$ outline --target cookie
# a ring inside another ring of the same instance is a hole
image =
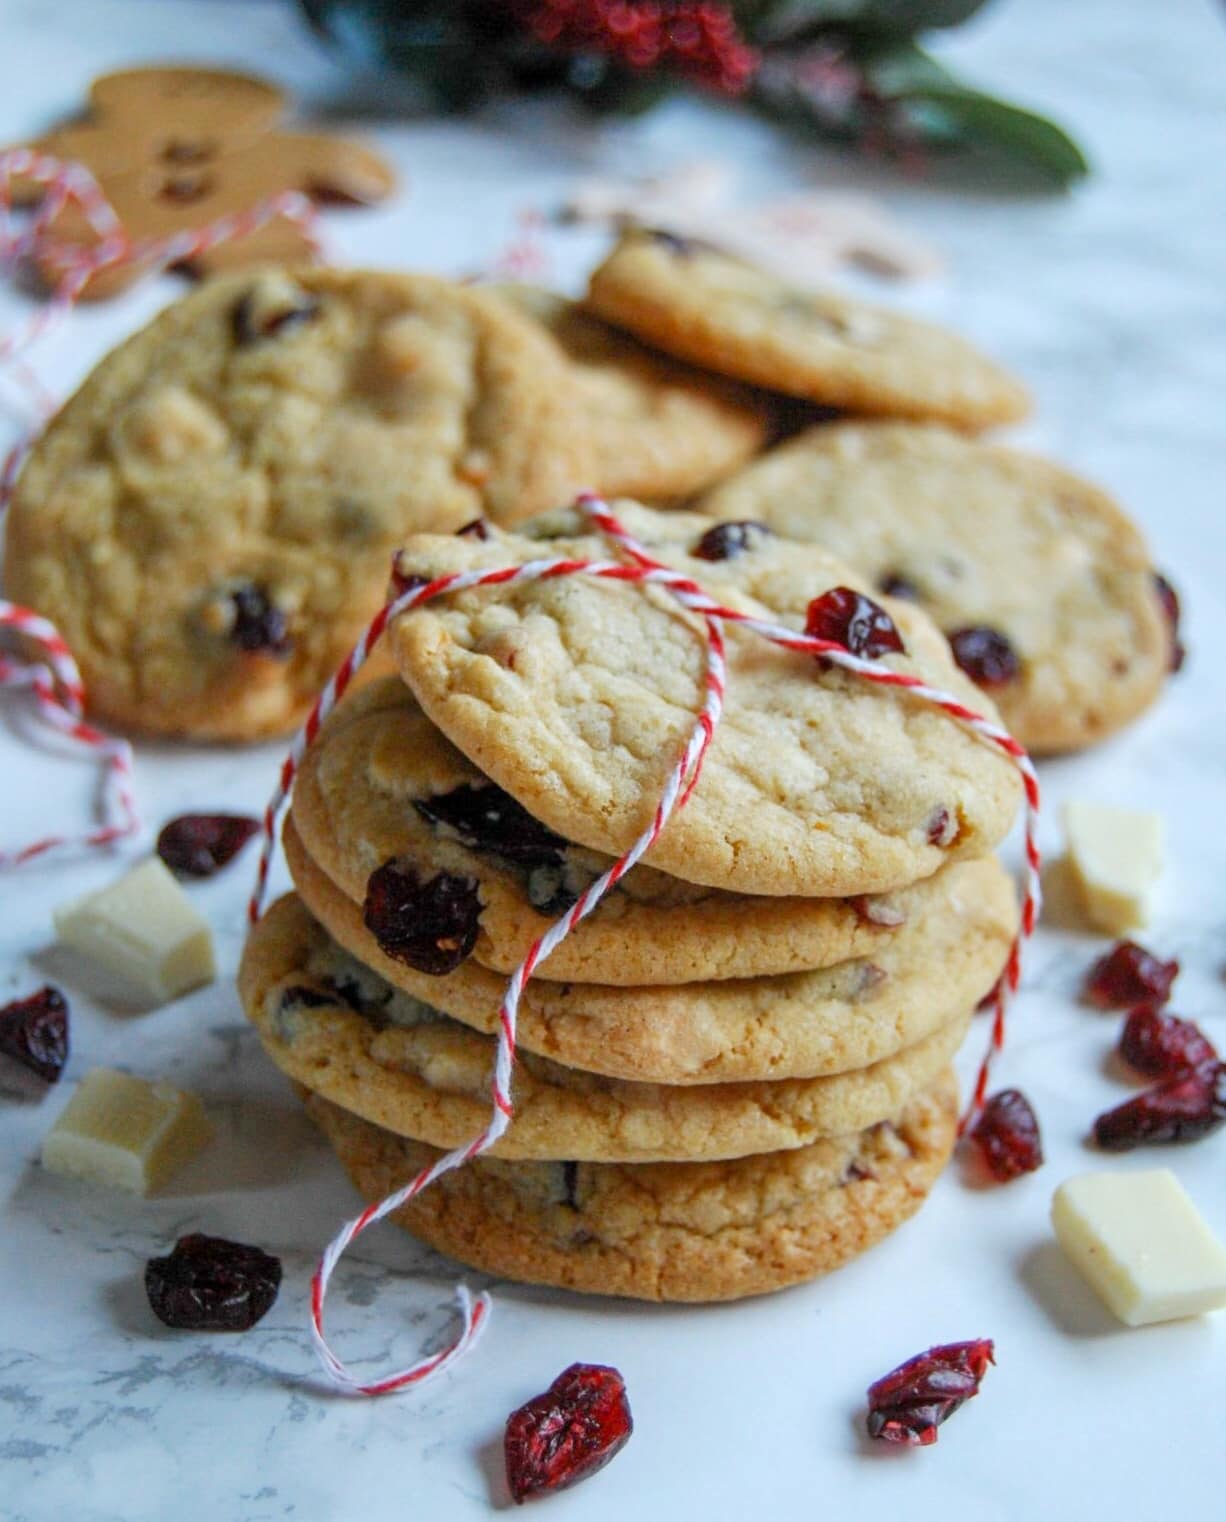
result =
[[[269,1056],[289,1077],[372,1123],[445,1149],[461,1145],[482,1129],[488,1119],[495,1040],[454,1021],[423,1001],[397,990],[339,948],[292,895],[274,906],[249,936],[239,977],[243,1003]],[[947,1066],[965,1034],[970,1013],[952,1010],[937,1031],[912,1047],[865,1070],[812,1079],[677,1087],[613,1079],[562,1066],[526,1050],[519,1053],[512,1083],[515,1119],[492,1153],[506,1158],[629,1161],[725,1158],[806,1145],[819,1137],[863,1129],[896,1113]]]
[[[980,428],[1019,419],[1030,403],[1020,383],[958,336],[942,328],[836,294],[805,291],[703,244],[664,235],[633,233],[625,236],[591,278],[586,304],[593,312],[669,353],[728,376],[822,404],[870,414],[945,421],[961,428]]]
[[[570,844],[526,820],[508,834],[507,823],[522,819],[517,807],[438,732],[397,676],[372,682],[362,694],[345,698],[306,753],[294,789],[293,822],[309,854],[350,898],[361,903],[371,873],[389,859],[410,860],[424,878],[444,872],[475,879],[482,905],[474,957],[486,966],[509,974],[572,896],[610,866],[610,858]],[[540,967],[537,976],[549,981],[631,985],[680,983],[812,969],[871,954],[888,939],[922,886],[859,900],[754,897],[696,886],[640,865],[631,871]],[[484,849],[470,829],[486,826],[492,805],[502,828],[487,835]],[[459,817],[466,827],[462,838],[451,820]],[[497,851],[498,845],[519,855],[517,861]]]
[[[1102,738],[1147,708],[1161,689],[1168,665],[1168,633],[1155,590],[1154,573],[1140,532],[1105,493],[1044,459],[969,439],[939,426],[840,423],[814,428],[770,453],[704,498],[700,510],[718,520],[759,520],[783,537],[821,543],[882,589],[913,597],[947,633],[985,628],[1004,635],[1018,658],[1017,674],[989,688],[1010,729],[1028,748],[1043,753],[1077,748]]]
[[[127,729],[204,738],[245,739],[282,732],[296,724],[384,598],[390,556],[405,534],[427,528],[445,532],[489,511],[513,513],[568,499],[587,468],[559,391],[557,356],[532,325],[490,298],[431,277],[325,270],[222,277],[175,304],[106,358],[57,416],[26,462],[9,515],[5,569],[7,594],[53,619],[81,664],[92,715]]]
[[[612,987],[594,984],[529,982],[519,1008],[519,1045],[562,1064],[622,1079],[683,1085],[823,1076],[865,1068],[921,1041],[959,1012],[974,1006],[996,982],[1016,928],[1017,905],[1010,881],[994,859],[954,865],[941,873],[908,921],[874,956],[811,972],[664,987]],[[310,912],[340,945],[391,985],[480,1031],[493,1032],[507,981],[470,958],[444,976],[422,972],[385,953],[363,923],[361,907],[346,897],[307,856],[290,823],[284,844],[295,885]]]
[[[724,380],[692,370],[651,350],[562,297],[540,288],[514,285],[494,287],[495,293],[541,324],[559,345],[569,363],[568,390],[579,427],[592,447],[592,488],[606,494],[665,500],[685,497],[725,477],[765,446],[772,422],[765,400]]]
[[[720,1163],[595,1164],[506,1162],[484,1157],[446,1174],[390,1217],[429,1245],[485,1273],[598,1294],[671,1301],[720,1301],[777,1290],[831,1272],[879,1241],[915,1213],[940,1174],[955,1143],[957,1089],[950,1072],[893,1121],[852,1136],[824,1140],[803,1148]],[[439,1156],[432,1148],[395,1136],[311,1095],[306,1105],[364,1198],[382,1199]]]
[[[898,689],[874,685],[732,627],[725,711],[697,787],[643,860],[686,881],[752,894],[843,897],[891,890],[928,875],[949,859],[982,855],[1004,837],[1021,797],[1017,775],[1006,756],[930,705]],[[703,701],[706,653],[700,622],[660,588],[571,576],[471,590],[421,605],[397,620],[389,635],[399,670],[429,718],[480,770],[558,836],[612,856],[622,853],[648,826]],[[801,629],[809,602],[834,586],[866,588],[851,570],[820,548],[756,533],[728,559],[697,556],[712,519],[620,504],[621,520],[661,559],[739,609]],[[485,539],[416,535],[397,559],[401,575],[427,577],[555,557],[608,558],[610,545],[571,509]],[[920,609],[885,599],[908,653],[882,657],[882,667],[915,674],[991,716],[992,704],[954,666],[945,640]]]

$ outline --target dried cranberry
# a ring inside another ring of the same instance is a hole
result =
[[[937,1441],[937,1428],[968,1399],[976,1395],[988,1365],[995,1362],[993,1341],[987,1339],[935,1347],[913,1357],[869,1387],[867,1429],[870,1437],[896,1443],[928,1445]]]
[[[943,806],[939,806],[930,814],[926,827],[926,836],[930,844],[944,848],[952,845],[958,836],[960,828],[958,820],[951,811]]]
[[[755,548],[760,541],[770,535],[770,531],[766,525],[752,520],[722,522],[707,530],[698,540],[691,551],[692,556],[710,562],[715,562],[735,558]]]
[[[367,1013],[372,1004],[364,998],[356,981],[321,978],[316,985],[292,985],[283,989],[280,996],[279,1005],[282,1012],[298,1009],[313,1009],[344,1004],[356,1013]],[[389,1001],[392,996],[390,989],[387,997]]]
[[[469,848],[494,854],[529,868],[558,865],[567,842],[536,820],[510,795],[494,784],[476,786],[465,784],[450,792],[415,801],[415,807],[420,815],[433,825],[447,827]]]
[[[578,1172],[579,1164],[575,1161],[563,1161],[563,1190],[566,1204],[572,1209],[579,1210],[578,1187]]]
[[[1124,1023],[1119,1043],[1119,1053],[1129,1065],[1147,1076],[1165,1078],[1182,1076],[1217,1063],[1219,1059],[1216,1049],[1195,1023],[1161,1011],[1152,1005],[1141,1005],[1131,1012]]]
[[[479,516],[456,530],[456,536],[476,539],[480,541],[488,541],[491,536],[490,526],[488,520]]]
[[[28,997],[11,1002],[0,1009],[0,1052],[18,1062],[49,1083],[57,1082],[68,1057],[68,1005],[61,993],[48,984]]]
[[[304,295],[301,299],[262,313],[253,293],[249,293],[240,300],[234,311],[232,322],[234,338],[240,347],[279,336],[314,319],[320,312],[320,302]]]
[[[394,563],[391,580],[394,593],[398,597],[429,584],[430,578],[401,568],[399,556]]]
[[[291,645],[286,614],[272,601],[264,588],[248,583],[235,589],[229,594],[234,614],[229,633],[230,640],[244,650],[282,656],[288,653]]]
[[[1177,960],[1162,961],[1136,942],[1125,940],[1118,943],[1090,969],[1084,988],[1084,997],[1091,1003],[1101,1008],[1128,1008],[1143,1003],[1159,1006],[1167,1002],[1180,965]]]
[[[515,1503],[522,1503],[528,1496],[566,1488],[597,1473],[623,1448],[634,1427],[622,1377],[615,1368],[575,1363],[558,1376],[547,1390],[510,1414],[506,1424],[504,1447],[508,1484]]]
[[[1038,1120],[1028,1100],[1017,1089],[1007,1089],[989,1098],[970,1135],[980,1148],[990,1172],[999,1182],[1006,1182],[1038,1169],[1044,1161]]]
[[[481,906],[475,878],[441,873],[423,882],[412,866],[393,859],[383,864],[368,879],[363,911],[365,923],[387,955],[424,973],[439,976],[450,973],[470,955],[477,941]]]
[[[988,688],[1002,686],[1013,680],[1020,674],[1021,662],[1011,642],[1003,633],[986,626],[971,626],[950,632],[947,636],[956,663],[978,686]]]
[[[145,1271],[145,1287],[153,1312],[168,1326],[192,1330],[243,1331],[255,1325],[269,1310],[277,1297],[282,1275],[281,1261],[257,1248],[198,1233],[179,1238],[171,1255],[148,1260]]]
[[[157,853],[164,863],[175,872],[194,877],[207,877],[227,865],[260,828],[260,820],[247,816],[224,814],[187,814],[170,820],[160,832],[157,843]]]
[[[919,586],[899,573],[888,573],[880,578],[877,583],[878,589],[884,595],[908,601],[920,601],[922,596]]]
[[[807,612],[805,631],[809,636],[840,645],[856,656],[873,659],[890,652],[906,653],[903,641],[890,615],[878,604],[866,596],[848,587],[840,586],[831,589],[810,603]]]
[[[1173,672],[1178,672],[1182,667],[1186,658],[1186,649],[1179,637],[1181,614],[1180,600],[1177,591],[1169,580],[1160,573],[1154,573],[1154,586],[1169,627],[1170,646],[1169,669]]]
[[[1112,1151],[1132,1150],[1136,1146],[1196,1141],[1226,1123],[1226,1064],[1218,1063],[1154,1086],[1133,1099],[1098,1117],[1094,1123],[1094,1139],[1099,1147]]]

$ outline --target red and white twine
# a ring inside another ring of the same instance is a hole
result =
[[[150,272],[191,260],[226,242],[248,236],[279,217],[297,224],[318,255],[315,209],[307,197],[293,190],[273,195],[240,212],[161,239],[131,239],[94,177],[84,165],[63,161],[31,149],[19,148],[0,153],[0,265],[9,270],[32,258],[59,275],[52,294],[17,332],[0,335],[0,359],[31,399],[42,424],[55,408],[35,374],[22,366],[19,355],[68,315],[95,273],[133,263]],[[41,721],[100,762],[104,770],[102,826],[82,835],[53,834],[0,854],[0,869],[14,867],[61,849],[100,847],[138,833],[140,825],[132,784],[132,749],[127,742],[104,733],[84,720],[85,693],[78,667],[64,638],[47,619],[14,603],[0,600],[0,627],[15,631],[42,651],[42,660],[0,653],[0,689],[30,689]],[[98,242],[88,245],[56,241],[50,228],[68,202],[78,204]],[[12,231],[11,188],[16,178],[40,185],[44,193],[39,207],[22,232]],[[6,508],[33,436],[28,434],[13,445],[0,466],[0,514]]]
[[[457,1290],[461,1331],[444,1351],[371,1383],[359,1380],[331,1349],[324,1334],[324,1305],[329,1281],[342,1254],[365,1230],[424,1191],[439,1177],[486,1152],[508,1130],[514,1111],[511,1083],[515,1057],[518,1007],[532,973],[651,847],[695,788],[722,712],[727,679],[723,625],[732,622],[784,649],[820,657],[870,682],[901,689],[941,710],[1008,756],[1022,775],[1026,802],[1024,894],[1020,929],[998,987],[991,1038],[959,1134],[982,1106],[993,1056],[1004,1044],[1006,1008],[1020,980],[1022,943],[1033,933],[1039,908],[1038,781],[1026,751],[1003,728],[914,676],[884,668],[837,645],[721,605],[690,578],[654,559],[624,528],[601,499],[586,493],[577,503],[599,530],[627,556],[628,561],[538,560],[515,566],[450,574],[400,593],[385,606],[321,695],[282,766],[279,783],[264,815],[264,840],[248,917],[254,923],[261,914],[276,837],[276,824],[306,750],[389,624],[411,609],[462,590],[527,583],[578,575],[600,580],[660,586],[704,621],[707,659],[703,702],[681,756],[669,773],[651,823],[627,851],[534,943],[509,979],[500,1008],[488,1125],[466,1144],[442,1156],[413,1179],[345,1224],[323,1253],[312,1282],[311,1329],[313,1343],[328,1374],[343,1392],[364,1395],[387,1394],[421,1382],[450,1364],[473,1344],[486,1322],[490,1301],[484,1292],[474,1301],[462,1285]]]

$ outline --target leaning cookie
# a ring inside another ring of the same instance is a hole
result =
[[[983,855],[1006,834],[1021,797],[1016,770],[1003,754],[944,713],[898,687],[869,683],[734,627],[728,633],[726,704],[699,781],[643,861],[683,880],[750,894],[845,897],[892,890],[929,875],[948,860]],[[473,589],[412,608],[393,625],[389,638],[400,673],[431,721],[488,777],[561,838],[613,856],[626,851],[650,821],[704,702],[707,666],[703,624],[660,588],[564,575]],[[809,604],[834,588],[867,589],[854,572],[823,549],[762,535],[730,536],[709,518],[618,503],[623,523],[660,560],[741,612],[803,630]],[[482,540],[424,535],[410,537],[397,561],[401,576],[430,578],[557,557],[568,562],[607,559],[609,544],[578,511],[566,509]],[[906,648],[879,657],[882,671],[910,673],[992,718],[992,705],[954,665],[946,642],[924,613],[902,601],[884,600]]]
[[[717,377],[693,370],[650,349],[559,295],[536,287],[516,285],[492,287],[494,293],[540,324],[561,349],[567,363],[566,385],[578,429],[586,436],[591,455],[591,487],[606,495],[626,495],[661,501],[686,497],[725,477],[765,446],[771,426],[770,409],[762,396]]]
[[[461,1145],[480,1131],[488,1119],[495,1041],[394,988],[343,951],[292,895],[276,903],[249,936],[239,977],[244,1006],[269,1056],[287,1075],[347,1110],[388,1129],[445,1149]],[[680,1087],[609,1079],[520,1051],[511,1084],[515,1121],[491,1153],[506,1158],[635,1161],[719,1159],[803,1146],[819,1138],[862,1129],[895,1114],[947,1066],[965,1035],[970,1012],[961,1010],[915,1046],[866,1069],[821,1078]]]
[[[424,880],[443,874],[474,879],[481,904],[474,958],[486,966],[509,974],[556,916],[611,863],[611,859],[568,842],[539,824],[451,745],[421,711],[403,682],[391,676],[340,703],[306,753],[294,787],[293,828],[314,861],[355,902],[363,901],[371,873],[392,859],[412,866]],[[808,970],[871,955],[884,944],[938,879],[855,900],[751,896],[697,886],[641,865],[631,871],[536,970],[539,980],[619,985],[673,984]]]
[[[788,539],[820,543],[855,567],[882,591],[916,601],[942,626],[964,671],[990,693],[1015,737],[1039,754],[1074,749],[1101,739],[1143,711],[1160,691],[1169,663],[1169,636],[1146,547],[1137,528],[1104,492],[1042,458],[972,440],[941,427],[888,423],[838,423],[812,429],[765,456],[703,499],[699,510],[719,520],[755,520]]]
[[[567,1066],[631,1081],[688,1085],[825,1076],[870,1067],[922,1041],[986,995],[999,975],[1016,929],[1017,909],[1011,881],[994,859],[953,865],[940,874],[905,926],[873,955],[811,972],[670,986],[615,987],[532,979],[522,993],[518,1039],[522,1048]],[[403,946],[390,956],[363,923],[361,906],[347,898],[310,859],[297,837],[290,819],[283,840],[294,884],[311,914],[352,957],[393,987],[479,1031],[494,1033],[507,980],[469,958],[447,973],[423,972],[405,962]]]
[[[390,555],[407,533],[452,530],[485,513],[515,515],[568,500],[588,475],[586,447],[567,410],[556,348],[531,323],[494,299],[432,277],[305,268],[216,279],[174,305],[102,361],[36,444],[18,483],[7,527],[6,594],[52,619],[82,666],[90,712],[116,725],[151,733],[243,740],[286,731],[298,721],[384,598]]]
[[[892,1121],[854,1135],[821,1141],[804,1148],[715,1163],[602,1164],[509,1162],[482,1158],[443,1176],[390,1217],[429,1245],[479,1270],[512,1279],[586,1292],[664,1301],[721,1301],[764,1293],[827,1274],[872,1246],[916,1213],[952,1153],[956,1126],[957,1087],[950,1071]],[[438,1151],[378,1128],[313,1095],[306,1105],[364,1198],[380,1200],[438,1158]]]
[[[958,336],[942,328],[838,295],[801,290],[705,245],[664,235],[634,233],[626,235],[592,276],[586,302],[593,312],[665,351],[728,376],[822,404],[864,413],[944,421],[963,428],[980,428],[1017,419],[1028,411],[1028,396],[1020,383]]]

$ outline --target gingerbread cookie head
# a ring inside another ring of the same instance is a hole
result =
[[[286,105],[281,91],[259,78],[223,71],[169,67],[120,71],[97,79],[90,89],[88,119],[52,132],[31,146],[55,158],[82,164],[91,172],[132,244],[146,244],[203,228],[223,218],[244,215],[284,191],[368,205],[385,197],[394,186],[394,174],[380,157],[360,144],[323,135],[274,131]],[[245,264],[302,260],[313,251],[301,219],[282,214],[183,261],[194,275]],[[48,283],[55,283],[80,250],[94,245],[98,236],[79,204],[70,200],[52,219],[39,265]],[[95,299],[123,289],[158,260],[154,255],[132,258],[94,274],[82,294]],[[35,200],[42,187],[29,178],[14,185],[17,199]]]

